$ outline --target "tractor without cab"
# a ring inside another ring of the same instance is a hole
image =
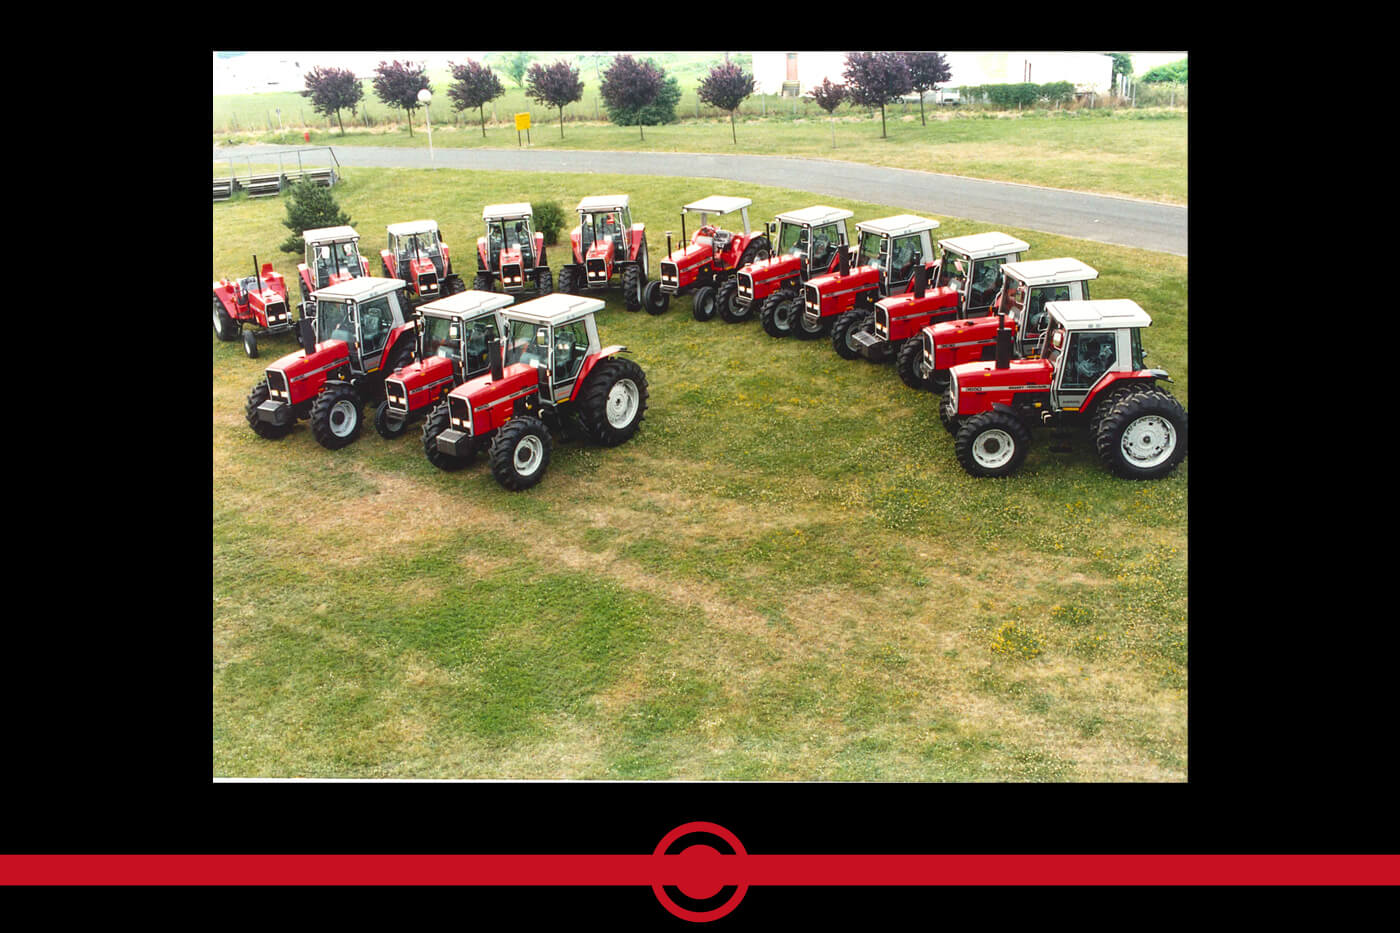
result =
[[[802,339],[814,339],[828,332],[841,315],[851,310],[873,311],[874,302],[882,298],[914,289],[916,269],[923,264],[926,277],[937,272],[935,251],[931,241],[931,231],[941,226],[938,221],[911,215],[897,215],[856,224],[858,241],[854,254],[840,253],[838,271],[809,278],[805,286],[805,309],[793,332]]]
[[[363,404],[382,396],[384,379],[396,369],[411,364],[415,348],[414,327],[402,280],[360,276],[313,292],[319,313],[312,319],[303,318],[298,326],[302,349],[281,358],[266,368],[265,376],[248,395],[244,412],[251,429],[262,438],[275,439],[287,435],[298,420],[308,419],[314,439],[328,449],[338,449],[352,443],[361,432]]]
[[[290,332],[294,327],[289,308],[288,290],[284,277],[274,271],[271,263],[264,263],[260,269],[254,255],[252,275],[235,280],[223,279],[213,284],[213,332],[219,341],[230,341],[242,333],[244,350],[249,359],[258,357],[257,339],[252,327],[261,328],[266,336]]]
[[[1047,317],[1045,306],[1049,301],[1082,301],[1090,299],[1089,282],[1097,278],[1098,271],[1072,257],[1004,263],[1001,267],[1002,285],[993,306],[1006,317],[1006,326],[1013,332],[1012,357],[1024,358],[1035,354]],[[918,340],[908,340],[899,352],[897,367],[902,380],[911,388],[942,392],[948,381],[948,370],[959,363],[994,359],[998,318],[985,316],[938,322],[922,328]]]
[[[375,411],[375,428],[382,437],[390,439],[400,436],[410,421],[427,413],[455,387],[489,370],[487,352],[490,339],[500,340],[505,334],[505,320],[500,310],[513,303],[515,297],[492,292],[464,291],[420,305],[415,312],[417,318],[415,361],[387,375],[384,381],[384,398]]]
[[[709,321],[719,310],[719,289],[740,267],[771,256],[771,243],[763,233],[754,234],[750,227],[748,208],[753,202],[748,198],[714,195],[683,206],[680,219],[681,227],[680,248],[672,249],[672,232],[667,230],[667,256],[659,263],[660,279],[647,284],[643,298],[644,307],[650,314],[660,314],[668,308],[671,297],[692,293],[692,316],[698,321]],[[743,227],[742,233],[729,231],[710,224],[710,214],[718,217],[738,211]],[[687,243],[685,226],[687,213],[700,214],[700,225]],[[732,317],[733,291],[727,291],[726,295]]]
[[[584,197],[576,207],[580,222],[570,233],[572,261],[562,266],[559,273],[558,291],[570,294],[581,294],[588,290],[608,288],[616,272],[626,310],[635,311],[643,307],[643,294],[650,271],[644,224],[631,222],[628,194]]]
[[[957,460],[970,475],[981,477],[1006,476],[1016,471],[1025,459],[1034,424],[1085,426],[1102,463],[1119,476],[1137,479],[1156,479],[1173,471],[1187,453],[1187,414],[1177,399],[1157,385],[1157,380],[1171,381],[1166,371],[1146,368],[1140,331],[1151,325],[1151,317],[1130,299],[1054,301],[1045,304],[1047,318],[1035,358],[1011,360],[1013,336],[1000,314],[995,359],[954,365],[939,415],[954,436]]]
[[[922,275],[916,274],[914,284],[907,293],[888,297],[877,302],[872,310],[852,309],[837,319],[831,333],[833,347],[842,358],[853,359],[859,355],[876,362],[886,361],[897,355],[909,337],[916,336],[922,328],[938,321],[979,316],[990,313],[1000,279],[999,271],[1002,264],[1020,259],[1029,244],[998,232],[940,239],[941,258],[937,267],[937,275],[921,283]]]
[[[315,291],[332,285],[370,274],[368,260],[360,255],[358,249],[358,233],[348,225],[304,231],[305,257],[298,269],[301,298],[299,313],[302,319],[313,318],[315,314]]]
[[[852,211],[819,205],[781,214],[767,225],[768,235],[776,245],[772,258],[747,264],[722,286],[717,296],[721,315],[730,323],[746,319],[757,309],[759,321],[766,333],[774,337],[786,336],[798,325],[803,312],[802,285],[813,276],[838,271],[840,255],[848,253],[846,220],[853,216]]]
[[[478,269],[472,288],[477,291],[494,291],[499,282],[501,291],[508,293],[522,292],[529,284],[542,296],[553,292],[553,277],[547,263],[543,235],[532,230],[533,208],[527,203],[485,205],[482,214],[487,233],[477,239]]]
[[[419,220],[387,225],[388,245],[380,254],[383,277],[402,279],[406,285],[406,295],[413,302],[430,301],[443,296],[455,294],[466,290],[461,277],[452,271],[449,246],[441,240],[438,225],[435,220]]]
[[[555,432],[564,437],[580,435],[605,446],[616,446],[634,436],[647,408],[648,384],[643,370],[634,360],[617,356],[626,346],[600,347],[594,315],[605,303],[592,297],[554,294],[503,310],[507,331],[503,353],[492,342],[488,346],[489,372],[466,381],[432,410],[421,429],[425,457],[442,470],[455,470],[470,464],[479,452],[487,450],[493,475],[504,488],[521,491],[539,482],[550,463]]]

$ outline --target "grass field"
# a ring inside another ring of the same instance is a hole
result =
[[[263,339],[260,361],[212,338],[212,536],[213,773],[217,776],[720,779],[920,781],[1183,781],[1187,774],[1187,463],[1163,482],[1133,483],[1106,474],[1082,437],[1069,454],[1052,452],[1041,434],[1020,474],[1005,480],[973,480],[958,466],[932,396],[907,390],[891,367],[839,359],[826,341],[770,340],[756,324],[695,323],[684,298],[659,317],[627,312],[612,298],[598,320],[603,343],[625,343],[650,378],[650,408],[636,438],[612,450],[560,442],[544,482],[522,494],[504,492],[481,463],[448,475],[424,459],[415,429],[392,443],[370,432],[339,453],[319,448],[303,424],[281,442],[258,439],[243,420],[244,397],[269,361],[296,348],[290,337]],[[433,216],[468,270],[482,203],[554,199],[569,208],[584,195],[626,190],[658,256],[680,204],[714,192],[709,181],[627,176],[356,169],[334,190],[374,260],[388,222]],[[1031,244],[1030,259],[1073,255],[1100,270],[1094,297],[1132,297],[1153,315],[1148,363],[1170,370],[1187,407],[1187,259],[1004,227]],[[282,198],[213,204],[213,278],[246,270],[254,252],[292,277],[297,259],[274,251],[286,233]],[[854,210],[856,222],[901,209],[749,185],[754,222],[817,201]],[[942,217],[941,236],[988,229]]]

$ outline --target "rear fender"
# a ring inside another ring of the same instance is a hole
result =
[[[1104,397],[1111,388],[1130,382],[1143,382],[1155,387],[1157,374],[1150,370],[1140,371],[1114,372],[1108,373],[1100,379],[1086,396],[1079,410],[1085,413],[1091,412],[1098,401]]]
[[[644,241],[644,234],[645,228],[644,224],[637,223],[632,225],[631,229],[630,244],[628,252],[628,259],[634,261],[639,260],[641,247]]]
[[[397,260],[392,251],[386,249],[380,251],[381,259],[388,271],[389,278],[398,278],[399,274],[397,268]]]
[[[241,319],[238,303],[238,288],[236,283],[225,280],[213,284],[213,294],[229,317],[237,320]]]
[[[575,383],[569,401],[576,400],[591,370],[602,360],[628,350],[624,345],[611,345],[586,358]]]

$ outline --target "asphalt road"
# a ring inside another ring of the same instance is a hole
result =
[[[840,161],[769,156],[569,150],[436,149],[431,160],[426,149],[350,146],[335,148],[335,156],[343,166],[443,168],[512,171],[602,173],[702,177],[791,188],[887,205],[900,210],[954,217],[1187,256],[1187,208],[1138,200]],[[214,149],[214,159],[260,158],[283,147],[249,145]]]

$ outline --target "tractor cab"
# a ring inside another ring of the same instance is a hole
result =
[[[599,352],[600,346],[594,314],[605,306],[600,299],[556,293],[503,311],[506,331],[503,363],[507,367],[520,362],[538,369],[541,387],[548,386],[548,392],[542,392],[542,399],[547,405],[570,399],[586,359]]]
[[[1165,370],[1146,370],[1141,331],[1151,325],[1151,317],[1131,299],[1106,300],[1052,301],[1045,305],[1045,327],[1039,342],[1038,356],[1050,364],[1052,375],[1050,386],[1050,409],[1057,412],[1081,411],[1091,391],[1113,373],[1151,373],[1156,378],[1167,378]]]
[[[315,345],[334,340],[344,341],[348,349],[351,372],[361,374],[378,371],[391,338],[410,320],[410,311],[402,280],[373,277],[360,277],[318,290],[314,295],[318,311],[313,322],[307,322],[306,327],[314,333]]]
[[[752,204],[751,199],[747,198],[723,196],[710,196],[682,207],[682,242],[685,242],[685,214],[697,212],[700,216],[700,223],[696,230],[692,242],[697,245],[707,244],[715,261],[723,267],[734,267],[734,257],[730,256],[725,262],[726,254],[733,251],[735,243],[735,234],[711,224],[708,217],[712,214],[718,217],[736,211],[740,212],[745,242],[750,237],[751,231],[747,208]]]
[[[998,231],[939,240],[942,256],[936,281],[930,282],[932,287],[953,287],[960,296],[957,317],[962,318],[983,316],[992,313],[992,305],[997,296],[1000,284],[1000,270],[1003,263],[1019,261],[1023,252],[1029,249],[1029,244]]]
[[[632,226],[628,194],[584,197],[576,207],[579,218],[579,253],[584,261],[588,285],[602,285],[608,281],[611,264],[615,259],[629,257],[631,253]]]
[[[939,221],[910,215],[896,216],[857,223],[858,238],[854,266],[859,267],[873,266],[880,271],[880,295],[896,294],[904,291],[914,276],[915,269],[936,256],[930,232],[940,226]]]
[[[487,235],[479,241],[479,249],[485,262],[485,268],[500,274],[506,290],[514,290],[522,285],[524,271],[534,269],[537,262],[535,236],[532,228],[533,208],[527,203],[488,205],[482,210]]]
[[[1055,301],[1089,301],[1089,282],[1098,277],[1097,270],[1073,258],[1050,259],[1003,263],[1001,267],[1002,285],[994,305],[996,309],[1014,323],[1015,339],[1013,352],[1017,356],[1029,356],[1036,352],[1047,321],[1046,304]]]
[[[311,290],[321,289],[349,279],[367,275],[366,265],[358,252],[358,234],[348,226],[304,231],[305,255],[305,265],[311,274]]]
[[[432,220],[419,220],[387,225],[388,241],[387,248],[381,252],[381,263],[385,277],[402,279],[408,287],[408,294],[421,300],[429,300],[451,292],[447,287],[445,279],[451,272],[448,246],[441,241],[437,223]]]
[[[487,352],[488,340],[493,336],[501,339],[505,333],[505,322],[499,310],[514,302],[513,296],[491,293],[467,291],[418,306],[418,358],[424,362],[440,357],[451,362],[455,379],[459,383],[487,371],[489,367]]]
[[[795,256],[800,258],[807,272],[802,278],[827,271],[840,249],[845,248],[848,242],[846,220],[854,215],[852,211],[821,206],[816,206],[778,215],[776,220],[767,226],[775,245],[775,257]]]

